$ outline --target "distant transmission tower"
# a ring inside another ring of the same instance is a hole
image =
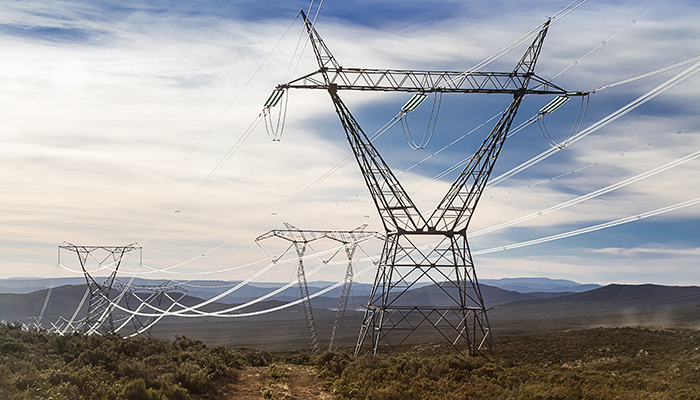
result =
[[[122,247],[116,246],[79,246],[68,243],[59,247],[59,265],[60,263],[60,251],[65,250],[77,253],[87,283],[90,296],[88,307],[86,322],[84,326],[87,333],[109,333],[114,332],[114,326],[112,300],[111,294],[117,273],[123,259],[126,255],[138,251],[140,258],[142,249],[135,244]],[[101,282],[98,282],[99,278],[93,276],[87,268],[89,258],[94,259],[98,269],[106,269],[112,272]]]
[[[164,299],[171,304],[179,302],[185,295],[187,290],[178,285],[174,284],[169,280],[159,285],[142,285],[126,284],[116,279],[114,286],[117,292],[124,294],[123,299],[127,309],[132,313],[126,312],[126,319],[132,323],[135,334],[140,334],[146,332],[150,335],[150,331],[153,326],[164,314],[158,317],[152,316],[145,317],[138,314],[140,312],[152,314],[157,310],[161,310]],[[174,292],[180,292],[176,299],[169,295]],[[136,300],[137,304],[133,304],[133,300]]]
[[[467,239],[467,228],[521,102],[526,95],[535,94],[558,95],[564,97],[581,93],[570,93],[535,74],[534,70],[550,21],[544,23],[530,46],[511,72],[470,72],[391,70],[342,68],[331,53],[311,23],[302,12],[309,37],[319,66],[318,70],[278,86],[265,104],[264,115],[269,115],[269,109],[277,104],[286,90],[291,88],[322,89],[328,91],[386,231],[386,238],[373,287],[366,309],[355,352],[359,354],[368,338],[371,345],[371,351],[376,354],[380,344],[397,345],[405,342],[412,334],[423,333],[422,326],[431,327],[443,338],[455,346],[466,344],[470,354],[493,354],[495,345]],[[412,111],[428,93],[499,93],[511,95],[514,99],[429,218],[422,215],[339,96],[341,90],[413,92],[415,96],[402,108],[403,112]],[[421,282],[433,283],[428,297],[418,297],[408,291]]]
[[[307,323],[310,335],[311,346],[315,353],[319,350],[318,339],[312,312],[303,260],[308,244],[321,239],[329,239],[343,244],[348,259],[348,263],[345,274],[337,313],[330,340],[329,351],[335,348],[335,340],[339,334],[344,319],[353,278],[352,260],[359,243],[369,238],[377,236],[377,232],[364,231],[365,225],[351,231],[325,231],[301,230],[285,222],[286,230],[272,230],[256,238],[256,243],[272,237],[277,237],[291,242],[290,247],[294,245],[298,259],[297,278],[302,299]],[[271,258],[273,262],[277,262],[287,251],[275,258]],[[340,249],[327,258],[326,262],[334,257]]]

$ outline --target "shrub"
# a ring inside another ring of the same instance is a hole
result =
[[[179,366],[175,374],[176,380],[185,388],[189,391],[195,393],[204,393],[208,388],[210,381],[210,376],[201,368],[196,364],[188,362]]]
[[[166,400],[162,394],[152,388],[147,388],[144,379],[138,378],[126,384],[122,392],[122,397],[126,400]]]
[[[20,342],[13,338],[8,338],[0,343],[0,353],[4,354],[11,353],[24,353],[28,352],[28,347]]]
[[[275,364],[270,364],[268,368],[268,375],[271,380],[275,382],[283,382],[286,377],[287,376],[285,371],[279,366]]]
[[[346,354],[333,352],[324,352],[316,361],[316,366],[319,371],[318,377],[323,380],[326,387],[330,386],[334,380],[340,377],[347,366],[351,361],[350,357]]]

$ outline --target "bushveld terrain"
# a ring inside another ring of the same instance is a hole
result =
[[[210,347],[201,342],[182,337],[172,340],[149,337],[123,338],[117,335],[87,336],[76,334],[61,336],[41,331],[23,331],[21,325],[3,324],[0,328],[0,399],[122,399],[126,400],[235,399],[603,399],[700,399],[700,332],[692,330],[654,330],[638,328],[600,328],[520,336],[498,337],[498,353],[492,358],[464,356],[445,343],[405,345],[389,354],[352,356],[349,349],[313,354],[307,351],[271,352],[222,346]]]

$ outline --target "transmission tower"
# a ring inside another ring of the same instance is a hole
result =
[[[178,285],[173,284],[170,280],[158,285],[142,285],[126,284],[116,279],[114,283],[114,288],[118,293],[123,293],[123,298],[127,309],[133,312],[127,313],[127,317],[132,323],[135,335],[145,332],[149,333],[152,327],[161,317],[150,316],[146,317],[137,314],[145,308],[152,308],[147,313],[152,313],[153,309],[162,309],[163,300],[165,296],[172,303],[178,303],[185,295],[187,290]],[[180,296],[176,299],[168,294],[174,292],[179,292]],[[139,303],[133,307],[131,303],[134,298]]]
[[[256,238],[256,243],[268,238],[277,237],[291,242],[290,248],[294,245],[298,259],[297,277],[307,323],[310,335],[311,346],[315,353],[320,349],[311,306],[303,260],[305,252],[309,243],[326,238],[341,243],[346,253],[348,260],[338,307],[329,345],[329,352],[335,347],[335,340],[339,334],[344,319],[353,278],[352,260],[359,243],[377,235],[377,232],[364,231],[365,225],[351,231],[327,231],[301,230],[285,222],[286,230],[272,230]],[[325,263],[329,261],[341,250],[339,249],[323,262]],[[274,258],[270,258],[276,263],[287,251]]]
[[[550,21],[544,23],[525,53],[511,72],[462,72],[342,68],[302,11],[306,28],[319,66],[318,70],[278,86],[265,104],[265,113],[277,104],[285,91],[292,88],[319,89],[328,91],[385,229],[385,241],[373,287],[366,309],[355,352],[359,354],[366,342],[370,342],[371,350],[375,355],[381,343],[390,346],[403,343],[423,326],[430,327],[459,350],[459,345],[466,344],[469,354],[493,355],[495,345],[467,239],[467,228],[523,97],[532,94],[556,95],[564,97],[582,94],[578,92],[569,92],[535,74],[534,70]],[[341,90],[411,92],[416,94],[401,110],[410,111],[428,93],[497,93],[511,95],[514,99],[434,211],[427,218],[423,216],[339,96]],[[429,301],[408,294],[420,282],[430,282],[433,287]]]
[[[134,243],[124,247],[112,246],[79,246],[68,243],[59,247],[59,264],[60,262],[60,250],[75,252],[78,256],[81,267],[87,283],[90,296],[85,327],[87,333],[109,333],[114,332],[114,322],[112,314],[113,308],[111,294],[117,273],[123,259],[126,255],[138,251],[140,259],[142,249]],[[98,270],[105,268],[112,271],[102,282],[98,282],[98,278],[92,276],[87,267],[89,258],[94,259]]]

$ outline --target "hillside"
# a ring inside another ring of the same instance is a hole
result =
[[[0,320],[11,321],[26,321],[29,316],[38,316],[46,299],[48,289],[42,289],[28,293],[0,293]],[[44,314],[45,320],[54,320],[61,316],[68,318],[72,315],[85,294],[86,285],[64,285],[52,289],[47,307]],[[485,285],[480,285],[487,307],[518,301],[567,295],[569,293],[519,293]],[[201,311],[217,311],[267,295],[273,290],[279,288],[279,283],[269,287],[259,286],[246,287],[202,308]],[[441,305],[440,299],[445,296],[438,296],[440,289],[432,285],[424,285],[410,291],[405,295],[402,301],[414,304]],[[275,307],[296,299],[298,295],[298,288],[294,286],[288,290],[247,308],[243,311],[250,312]],[[337,309],[339,301],[340,287],[321,296],[312,299],[312,307],[319,309]],[[221,289],[216,292],[210,290],[199,290],[205,297],[194,296],[189,290],[179,302],[187,306],[192,306],[214,297]],[[368,295],[364,293],[365,289],[354,285],[356,290],[352,292],[348,302],[350,310],[357,309],[367,303]],[[161,301],[161,308],[166,308],[172,303],[166,298]],[[319,291],[324,287],[309,286],[310,294]],[[81,317],[88,311],[84,304],[79,313]],[[279,319],[280,315],[270,315],[269,318]],[[286,314],[281,313],[283,320]]]
[[[480,283],[486,285],[510,291],[516,291],[522,293],[577,293],[598,288],[601,285],[591,284],[581,284],[570,280],[543,278],[504,278],[500,279],[481,279]],[[49,279],[43,278],[18,278],[0,279],[0,293],[9,293],[24,294],[53,287],[69,285],[84,285],[86,280],[82,277]],[[192,296],[206,299],[217,295],[241,283],[241,281],[207,280],[198,280],[180,283],[172,282]],[[275,282],[250,282],[224,298],[223,302],[235,302],[246,301],[261,296],[286,284]],[[352,295],[367,298],[372,288],[372,284],[354,282],[352,286]],[[150,285],[155,286],[163,284],[163,280],[135,278],[132,284],[146,286]],[[309,281],[308,285],[311,292],[330,286],[337,282],[319,281]],[[326,293],[328,297],[338,297],[341,291],[340,287]],[[425,286],[425,283],[419,283],[416,288]],[[289,290],[296,291],[295,286]],[[284,297],[283,293],[278,297]],[[97,278],[99,281],[104,278]]]
[[[652,311],[660,311],[691,307],[700,306],[700,287],[692,286],[686,287],[651,285],[611,285],[585,292],[547,299],[531,299],[503,304],[495,308],[492,314],[494,318],[505,319],[518,319],[527,316],[531,318],[555,318],[623,313],[634,314]]]
[[[484,279],[480,279],[480,283],[501,288],[501,289],[523,293],[546,292],[552,293],[565,292],[571,292],[578,293],[599,288],[602,285],[592,284],[582,284],[569,280],[559,279],[524,277],[518,278]]]

